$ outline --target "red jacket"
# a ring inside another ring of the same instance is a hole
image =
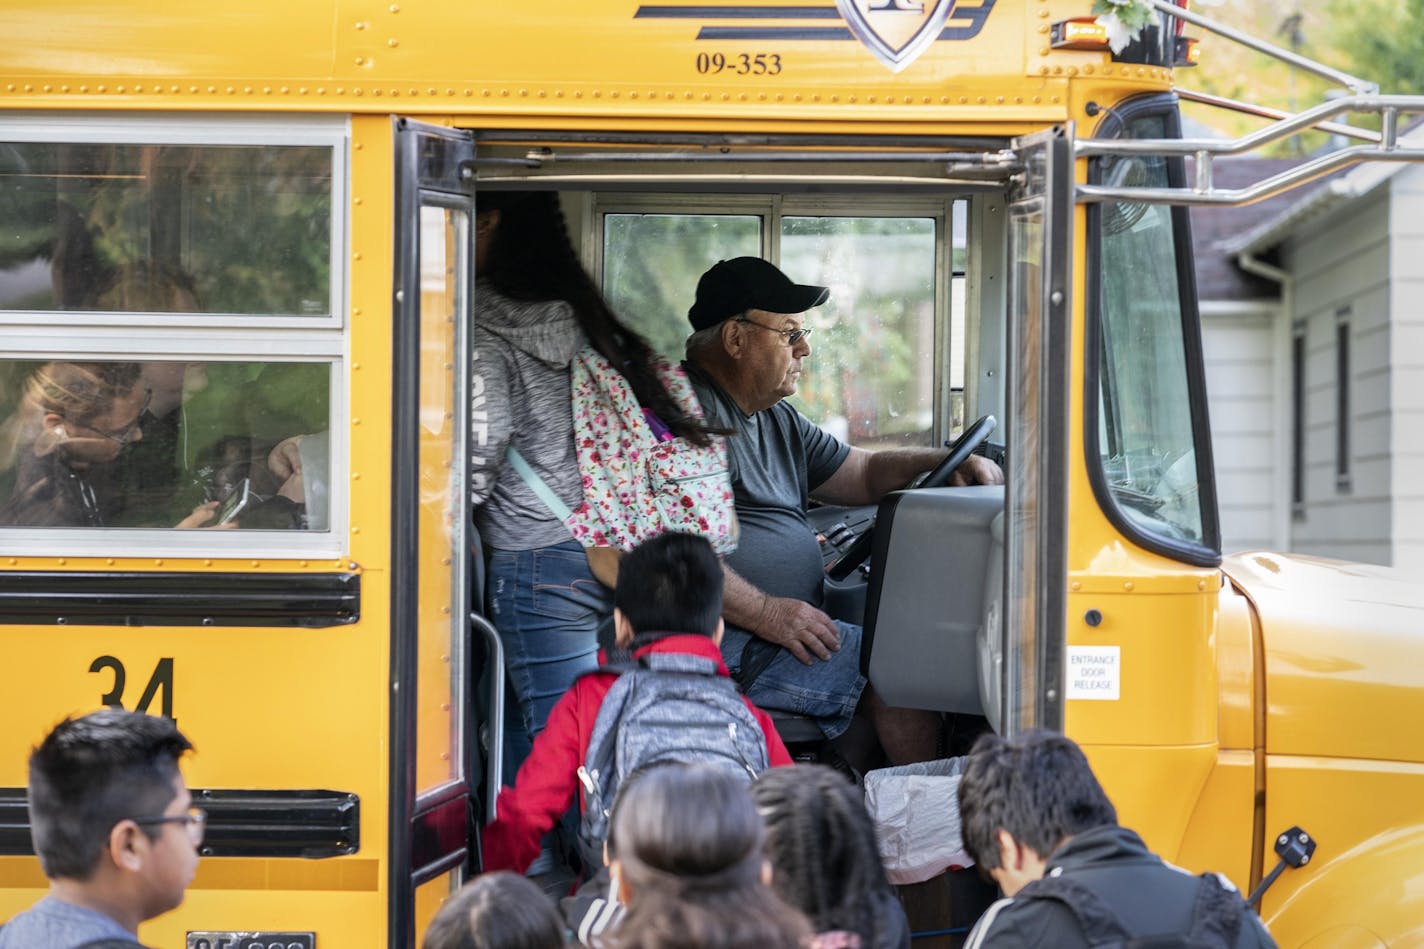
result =
[[[519,769],[514,788],[504,787],[497,800],[497,819],[483,830],[484,870],[506,870],[525,871],[539,853],[541,839],[567,810],[579,785],[575,772],[584,761],[599,707],[618,676],[606,673],[595,673],[579,677],[552,709],[545,727],[535,740],[530,754]],[[707,636],[689,634],[664,637],[633,653],[636,657],[653,652],[690,654],[717,661],[719,675],[728,676],[717,645]],[[765,733],[770,766],[792,765],[792,760],[768,715],[743,697]]]

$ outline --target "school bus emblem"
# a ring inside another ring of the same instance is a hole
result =
[[[852,34],[892,71],[899,72],[915,60],[939,37],[956,0],[836,0],[836,4]]]
[[[834,5],[822,0],[813,4],[756,3],[707,5],[703,3],[643,4],[638,7],[634,18],[688,20],[699,23],[695,41],[710,43],[738,43],[859,42],[890,70],[899,73],[937,41],[970,41],[980,33],[997,0],[836,0]],[[698,54],[699,73],[719,73],[729,70],[737,74],[776,75],[782,66],[780,52],[749,53],[716,51]]]

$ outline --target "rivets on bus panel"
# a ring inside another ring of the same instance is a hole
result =
[[[63,566],[67,564],[67,558],[58,558],[56,562],[58,565]]]
[[[1199,591],[1204,591],[1207,587],[1207,583],[1205,579],[1203,579],[1198,581],[1197,587]]]
[[[1135,585],[1133,581],[1124,581],[1124,591],[1131,592],[1135,589]]]
[[[369,23],[365,21],[358,21],[354,24],[354,28],[358,31],[363,31],[369,28]]]
[[[204,566],[210,567],[213,565],[213,561],[210,559],[204,559]]]
[[[161,559],[154,559],[154,566],[163,566],[165,562]]]
[[[354,65],[358,66],[362,66],[366,63],[364,57],[358,56],[354,58]]]
[[[106,558],[106,565],[113,566],[116,562],[114,558]]]
[[[52,87],[49,83],[42,86],[42,91],[46,93],[52,92]]]
[[[360,480],[361,476],[359,472],[353,472],[351,476],[352,480]]]
[[[306,569],[309,565],[309,561],[303,560],[299,562],[299,566]]]
[[[1044,24],[1037,28],[1037,32],[1041,34],[1046,34],[1050,32],[1050,28],[1048,24]]]
[[[250,562],[251,567],[255,568],[259,568],[261,565],[260,561],[256,560]]]
[[[12,557],[8,559],[8,565],[13,566],[17,564],[17,559]]]
[[[360,197],[354,197],[351,202],[355,205],[359,205],[363,204],[363,199]]]
[[[400,12],[400,6],[397,4],[390,4],[389,10],[392,14],[396,14]]]
[[[1081,581],[1073,581],[1070,585],[1070,590],[1074,592],[1079,592],[1082,588]]]
[[[100,84],[96,86],[96,91],[100,93],[105,93],[107,88],[105,84]]]
[[[351,529],[351,534],[360,534],[360,528],[354,525]]]
[[[347,568],[351,570],[355,570],[359,569],[358,563],[353,560],[347,563]],[[338,561],[338,568],[340,565]]]
[[[361,420],[358,418],[351,418],[351,425],[355,426],[359,426],[361,424]]]
[[[364,93],[364,89],[358,87],[352,89],[352,95],[358,97],[362,96]]]

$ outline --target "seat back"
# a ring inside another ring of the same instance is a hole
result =
[[[893,493],[882,502],[878,515],[862,647],[862,669],[889,706],[981,715],[985,711],[980,695],[978,643],[986,609],[986,592],[992,548],[991,524],[1003,510],[1004,496],[1002,486],[979,486],[962,488],[920,489]]]

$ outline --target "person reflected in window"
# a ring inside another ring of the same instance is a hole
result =
[[[141,420],[152,395],[140,384],[142,367],[132,362],[56,362],[36,367],[25,380],[19,408],[6,426],[7,462],[18,470],[11,497],[0,509],[0,525],[42,527],[105,527],[114,513],[113,491],[108,489],[115,463],[128,446],[143,439]],[[202,504],[175,525],[181,528],[202,527],[214,519],[217,504]]]

